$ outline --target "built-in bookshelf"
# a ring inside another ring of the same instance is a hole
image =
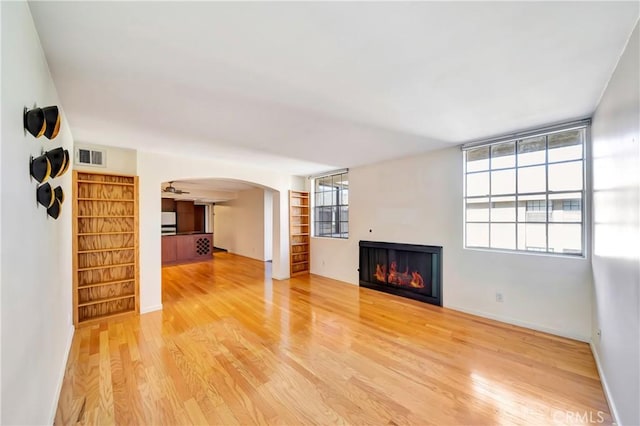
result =
[[[291,276],[302,274],[308,274],[310,270],[310,203],[309,192],[305,191],[295,191],[291,190],[289,193],[289,211],[290,215],[289,219],[290,227],[290,272]]]
[[[139,312],[138,182],[138,177],[110,174],[104,174],[73,171],[73,248],[73,292],[74,322],[76,326],[94,322],[115,316]]]

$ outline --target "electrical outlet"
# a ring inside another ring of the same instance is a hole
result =
[[[499,292],[496,292],[496,302],[500,303],[504,302],[504,300],[503,293]]]

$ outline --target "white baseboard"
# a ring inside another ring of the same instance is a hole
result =
[[[75,328],[72,323],[69,327],[63,360],[60,371],[56,389],[55,396],[50,412],[50,419],[49,424],[53,424],[54,422],[58,404],[60,396],[69,355],[75,331]]]
[[[472,310],[455,306],[446,305],[445,308],[454,310],[490,319],[526,328],[558,336],[580,341],[587,343],[590,343],[590,337],[562,331],[539,326],[539,325],[513,319],[514,318],[504,317],[484,312]]]
[[[156,305],[145,307],[141,307],[140,312],[140,314],[144,314],[160,310],[164,309],[162,304],[158,304],[160,305]]]
[[[614,424],[619,424],[617,419],[619,418],[616,407],[613,401],[606,378],[600,360],[596,347],[592,340],[589,343],[596,365],[603,388],[606,399],[610,409]]]

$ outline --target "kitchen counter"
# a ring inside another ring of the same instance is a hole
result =
[[[176,234],[162,236],[162,265],[173,264],[186,263],[211,259],[213,251],[213,233],[191,232],[181,232]]]

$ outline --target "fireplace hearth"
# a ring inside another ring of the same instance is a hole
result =
[[[361,286],[437,305],[442,307],[442,246],[435,246],[366,241],[360,241],[360,258],[359,273]]]

